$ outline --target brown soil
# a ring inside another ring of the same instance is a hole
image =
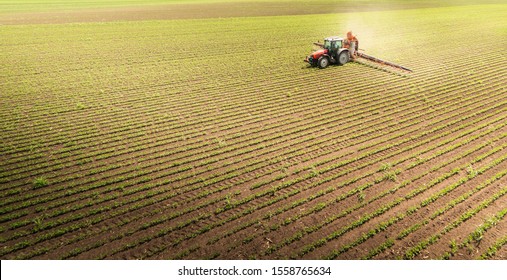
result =
[[[467,56],[451,48],[444,55],[457,78],[449,78],[448,71],[423,62],[426,58],[417,56],[412,63],[420,69],[407,79],[354,64],[322,70],[287,64],[287,69],[268,68],[254,77],[248,72],[242,74],[249,79],[227,82],[226,71],[217,76],[219,84],[205,88],[198,82],[177,81],[178,94],[166,93],[170,86],[155,87],[140,83],[139,87],[117,87],[118,95],[97,97],[91,104],[118,102],[121,109],[111,112],[91,109],[82,113],[55,114],[33,132],[20,130],[7,136],[24,152],[11,151],[0,166],[17,175],[12,181],[2,174],[0,238],[2,258],[75,259],[207,259],[283,259],[292,258],[319,259],[357,240],[380,224],[409,209],[467,176],[467,168],[477,157],[500,147],[507,147],[506,126],[502,126],[507,116],[505,93],[501,78],[506,75],[505,58],[496,54],[500,46],[497,39],[485,57]],[[407,250],[431,236],[505,186],[507,176],[503,176],[401,240],[396,239],[399,233],[427,218],[437,210],[507,169],[505,160],[366,240],[336,257],[342,259],[360,259],[389,238],[394,240],[394,245],[374,258],[391,259],[402,257]],[[452,239],[461,241],[486,219],[503,209],[507,200],[505,195],[424,250],[416,258],[437,258],[446,252]],[[486,232],[470,253],[461,248],[453,258],[476,259],[505,234],[507,217]],[[357,220],[431,182],[454,168],[460,168],[458,173],[362,224],[349,227]],[[76,135],[90,134],[80,141],[86,148],[60,154],[66,145],[48,126]],[[400,171],[396,178],[386,179],[363,190],[364,198],[355,193],[335,201],[357,188],[376,181],[387,173],[379,169],[384,163],[392,163],[391,171]],[[486,59],[491,60],[479,73],[480,83],[470,84],[462,77]],[[501,149],[472,165],[475,170],[488,166],[506,153]],[[303,254],[302,249],[346,227],[351,229]],[[33,138],[41,139],[43,156],[31,159],[30,145]],[[43,188],[33,188],[32,179],[47,174],[50,184]],[[32,113],[14,121],[25,122],[46,117],[35,108]],[[356,209],[320,227],[323,221],[352,207]],[[351,75],[374,83],[359,83],[353,79],[348,80],[340,71],[350,71]],[[306,215],[300,214],[325,203],[325,209]],[[274,212],[306,199],[307,201],[280,213]],[[256,194],[260,194],[246,204],[233,204]],[[216,211],[229,201],[233,201],[231,209]],[[505,245],[493,258],[505,258]],[[174,113],[169,121],[156,111]],[[387,192],[405,181],[411,182],[395,191]],[[385,192],[384,196],[365,204],[361,203]],[[269,183],[252,189],[252,185],[272,179]],[[300,88],[289,97],[285,94],[295,86]],[[83,157],[89,160],[83,164],[71,164]],[[95,130],[85,130],[94,123],[102,128]],[[266,249],[279,246],[273,254],[266,254]],[[219,57],[218,46],[208,55]],[[300,239],[283,243],[300,232]],[[324,189],[327,193],[317,198],[311,197]],[[281,188],[272,194],[261,194],[274,188]],[[242,61],[249,72],[253,63]],[[163,97],[149,96],[151,91],[160,93]],[[260,206],[275,198],[281,198],[272,204]],[[316,170],[321,173],[300,179]],[[138,8],[123,8],[135,14]],[[1,107],[0,113],[7,115],[8,109]],[[100,200],[110,195],[118,195],[106,201]],[[255,208],[238,218],[233,216]],[[318,226],[312,233],[301,232]],[[108,157],[99,157],[106,148]],[[82,190],[71,196],[67,191]],[[56,95],[46,96],[49,101],[54,100]],[[17,103],[29,102],[20,97]],[[231,14],[240,12],[227,8]],[[37,229],[42,224],[48,228]]]

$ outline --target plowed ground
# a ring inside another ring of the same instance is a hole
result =
[[[507,93],[505,79],[507,72],[505,13],[507,5],[476,5],[468,6],[314,15],[73,23],[0,26],[0,125],[2,130],[0,142],[0,258],[69,259],[352,259],[505,258],[507,199]],[[353,29],[368,54],[395,62],[415,70],[411,75],[366,63],[350,63],[325,69],[308,68],[303,61],[312,41]]]

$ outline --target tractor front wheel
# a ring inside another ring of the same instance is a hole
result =
[[[329,64],[329,58],[325,56],[323,56],[318,59],[318,64],[319,68],[323,69],[327,67]]]
[[[338,63],[339,65],[343,65],[347,63],[349,60],[349,55],[348,51],[343,51],[339,54],[338,59]]]

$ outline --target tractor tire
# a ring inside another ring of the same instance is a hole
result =
[[[318,59],[318,64],[319,68],[323,69],[327,67],[328,65],[329,67],[330,62],[328,57],[324,56],[323,56]]]
[[[348,61],[349,63],[349,52],[347,51],[342,51],[338,56],[338,60],[337,60],[339,65],[343,65],[347,63]]]

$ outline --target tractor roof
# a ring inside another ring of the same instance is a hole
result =
[[[343,38],[338,36],[333,36],[325,38],[325,40],[330,41],[334,41],[343,40]]]

